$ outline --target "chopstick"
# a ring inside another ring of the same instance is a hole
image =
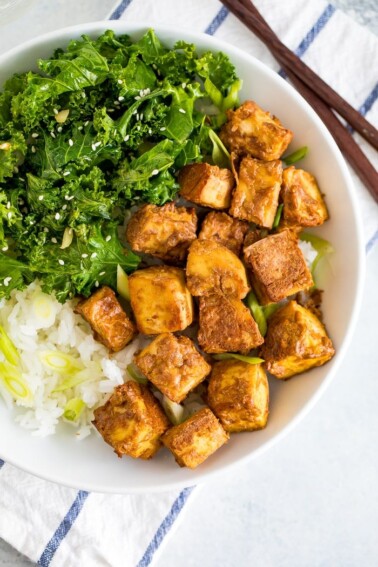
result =
[[[245,0],[220,0],[224,5],[250,29],[259,39],[263,41],[281,64],[290,68],[292,72],[296,75],[312,90],[316,90],[316,94],[326,103],[335,110],[363,137],[378,151],[378,130],[371,124],[356,110],[327,84],[299,58],[282,43],[252,3]]]
[[[279,62],[290,80],[296,88],[313,108],[324,122],[332,134],[340,149],[347,159],[361,180],[365,185],[372,195],[374,199],[378,202],[378,173],[362,151],[348,131],[325,102],[294,73],[291,65],[289,65],[286,58],[282,57],[281,51],[277,52],[274,46],[276,44],[268,38],[272,37],[278,39],[274,32],[260,14],[253,4],[248,0],[222,0],[220,1],[232,11],[232,7],[236,4],[240,5],[250,12],[254,19],[253,27],[249,25],[245,16],[240,17],[238,12],[233,12],[251,31],[255,32],[255,25],[259,26],[259,30],[263,29],[266,40],[264,42]]]

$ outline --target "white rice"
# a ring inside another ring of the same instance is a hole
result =
[[[313,247],[310,242],[299,240],[299,246],[303,254],[309,269],[311,269],[312,264],[314,261],[318,253]]]
[[[23,379],[32,393],[27,399],[13,399],[0,376],[0,392],[9,408],[14,409],[16,421],[23,427],[31,430],[34,435],[43,436],[54,434],[59,423],[64,420],[63,415],[66,404],[71,398],[78,398],[84,401],[86,405],[77,423],[67,422],[75,426],[72,430],[80,440],[91,434],[92,427],[93,410],[108,399],[116,386],[131,378],[125,369],[132,360],[134,352],[144,346],[142,337],[138,337],[122,351],[111,355],[107,348],[93,338],[91,328],[80,315],[75,314],[73,310],[78,300],[69,301],[62,305],[54,297],[43,293],[38,282],[33,282],[25,291],[13,291],[9,301],[0,300],[0,323],[16,347],[20,355],[20,368]],[[41,353],[58,352],[73,356],[85,371],[85,381],[71,388],[57,392],[53,390],[68,377],[45,365],[41,359]],[[0,362],[5,359],[0,350]]]

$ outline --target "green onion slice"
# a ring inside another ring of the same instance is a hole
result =
[[[330,242],[324,239],[319,237],[312,234],[304,232],[300,234],[300,240],[304,241],[309,242],[312,246],[317,252],[317,255],[314,260],[311,267],[311,271],[313,274],[319,262],[328,254],[335,252]]]
[[[13,365],[18,365],[20,358],[20,356],[16,347],[7,334],[4,328],[0,324],[0,350],[8,362]]]
[[[270,316],[274,314],[282,305],[279,303],[272,303],[265,306],[262,306],[262,309],[266,320],[268,320]]]
[[[15,366],[14,366],[8,362],[0,362],[0,378],[6,388],[13,398],[20,400],[27,400],[28,398],[32,398],[32,393],[26,381],[23,377],[21,371]]]
[[[223,102],[223,108],[222,108],[224,111],[239,105],[239,101],[238,94],[239,91],[242,87],[243,82],[239,78],[233,82],[229,89],[229,91]]]
[[[127,300],[128,301],[130,301],[130,296],[129,283],[128,276],[121,266],[118,263],[117,268],[117,290],[120,296]]]
[[[148,380],[146,377],[139,369],[134,363],[130,363],[127,367],[127,371],[131,377],[133,379],[139,383],[143,384],[147,384]]]
[[[235,359],[240,360],[249,364],[253,365],[262,363],[265,360],[258,357],[252,357],[231,353],[224,353],[222,354],[217,354],[213,355],[213,358],[217,360],[222,360]]]
[[[280,204],[277,209],[277,210],[273,223],[272,227],[273,229],[277,228],[280,222],[281,217],[283,208],[283,204]]]
[[[230,169],[231,167],[230,154],[219,137],[213,129],[209,129],[209,137],[213,144],[212,157],[214,164],[220,167],[226,168]]]
[[[307,154],[308,152],[308,148],[307,146],[303,146],[291,154],[283,158],[282,158],[286,165],[291,165],[299,161],[304,158]]]
[[[73,398],[68,401],[64,409],[63,417],[69,421],[77,421],[86,405],[81,399],[77,398]]]
[[[163,399],[162,404],[165,411],[169,420],[170,420],[173,425],[177,425],[181,423],[185,420],[185,408],[180,404],[171,401],[168,397],[164,396]]]
[[[265,336],[267,331],[267,324],[266,319],[263,308],[260,305],[254,292],[251,290],[247,296],[247,302],[248,306],[251,311],[254,318],[259,328],[259,330],[262,336]]]
[[[58,351],[45,351],[39,353],[39,357],[44,366],[53,371],[59,374],[63,374],[68,375],[76,374],[79,370],[83,370],[84,367],[80,360],[72,356],[62,352]]]

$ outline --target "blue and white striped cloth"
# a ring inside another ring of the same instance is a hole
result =
[[[188,502],[200,488],[187,488],[181,491],[147,495],[103,495],[65,488],[30,476],[0,460],[0,536],[40,566],[77,566],[146,567],[153,562],[167,540]],[[375,71],[378,54],[378,41],[375,36],[353,22],[330,4],[323,3],[319,0],[286,0],[283,7],[281,0],[256,0],[256,5],[282,40],[345,98],[373,123],[378,125],[378,85]],[[279,67],[263,44],[247,30],[216,0],[121,0],[108,18],[147,23],[152,26],[160,24],[209,33],[251,53],[278,72]],[[378,241],[378,210],[373,200],[353,173],[363,216],[367,254]],[[372,162],[378,165],[377,155],[363,140],[355,137]]]

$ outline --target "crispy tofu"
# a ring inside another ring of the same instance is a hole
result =
[[[222,294],[216,294],[200,298],[199,307],[199,323],[198,342],[200,346],[205,352],[210,353],[239,352],[243,354],[248,354],[250,350],[262,344],[264,340],[260,333],[258,326],[253,318],[249,309],[238,299],[227,297]]]
[[[165,266],[153,266],[148,268],[135,271],[129,278],[130,299],[138,330],[145,334],[158,334],[183,330],[193,322],[193,301],[185,282],[184,270],[175,267]]]
[[[211,371],[211,367],[195,347],[193,342],[186,336],[177,337],[170,333],[164,333],[155,338],[151,343],[134,357],[135,363],[146,377],[165,395],[174,402],[179,403],[186,398],[187,394],[201,382],[202,382]]]
[[[249,224],[247,222],[235,219],[223,212],[209,212],[203,221],[198,239],[212,240],[230,249],[236,256],[240,255],[242,245],[245,236],[249,228]]]
[[[182,467],[187,467],[193,469],[202,463],[218,449],[228,441],[229,436],[224,430],[216,417],[209,408],[204,408],[196,413],[191,417],[181,424],[173,427],[166,432],[161,439],[163,443],[173,454],[177,463]]]
[[[324,223],[328,218],[328,214],[326,206],[321,193],[314,177],[309,173],[303,170],[291,166],[283,170],[283,183],[281,196],[283,203],[282,225],[289,227],[303,227],[318,226]]]
[[[196,239],[197,217],[195,210],[192,208],[178,207],[173,203],[168,203],[162,207],[149,204],[143,206],[133,215],[128,224],[126,232],[126,237],[131,247],[134,251],[149,254],[164,260],[174,262],[180,262],[184,260],[186,255],[187,250],[192,241]]]
[[[228,432],[252,431],[264,428],[267,423],[269,411],[269,386],[266,374],[262,364],[253,365],[242,361],[234,360],[225,360],[215,364],[210,377],[207,395],[207,400],[211,408],[220,421],[224,429]]]
[[[75,312],[82,315],[90,325],[94,332],[95,339],[101,342],[112,351],[116,352],[121,350],[133,339],[137,332],[134,323],[130,320],[117,299],[115,293],[111,288],[104,286],[98,290],[87,299],[80,301],[76,307]]]
[[[281,300],[302,290],[307,289],[313,286],[313,280],[302,252],[299,247],[296,235],[288,229],[277,234],[271,235],[256,242],[244,250],[244,256],[247,266],[251,268],[251,278],[253,287],[260,301],[264,305]]]
[[[133,381],[129,381],[116,387],[113,394],[105,404],[94,411],[94,425],[107,443],[112,446],[116,454],[120,457],[126,455],[136,458],[149,459],[156,453],[161,446],[160,437],[168,428],[170,424],[164,412],[156,399],[146,386]]]
[[[248,282],[245,268],[240,259],[230,250],[226,247],[214,241],[201,239],[193,242],[189,250],[186,269],[187,285],[190,291],[193,296],[203,296],[219,292],[231,297],[244,298],[250,289]]]
[[[294,301],[290,301],[271,316],[268,321],[268,329],[264,344],[261,350],[262,357],[264,358],[267,371],[280,379],[285,379],[314,367],[323,365],[332,358],[335,352],[332,342],[328,336],[324,326],[314,314]]]
[[[278,160],[287,148],[293,137],[293,133],[282,125],[278,118],[263,110],[254,101],[247,101],[234,111],[232,110],[227,111],[227,116],[228,120],[221,130],[220,137],[223,142],[229,150],[239,154],[248,155],[265,161]]]
[[[234,186],[234,177],[230,170],[206,163],[196,163],[184,166],[181,170],[179,175],[180,195],[187,200],[206,207],[210,207],[216,209],[227,209],[230,205],[232,190]]]
[[[257,160],[250,157],[244,157],[241,162],[239,172],[237,185],[233,194],[230,211],[231,216],[249,221],[266,228],[272,228],[273,223],[277,209],[282,180],[282,163],[278,160],[266,162]]]

